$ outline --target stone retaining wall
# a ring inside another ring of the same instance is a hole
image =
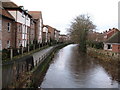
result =
[[[32,72],[38,68],[39,66],[51,53],[52,52],[56,49],[62,46],[64,46],[64,44],[59,44],[61,45],[57,45],[50,48],[49,46],[50,49],[45,49],[48,51],[42,52],[45,50],[37,52],[31,55],[26,56],[16,60],[11,60],[7,62],[4,62],[2,65],[2,81],[3,85],[2,83],[2,88],[14,88],[18,87],[17,88],[22,86],[25,84],[22,82],[25,82],[30,79],[31,72]],[[66,43],[65,45],[67,45]],[[26,85],[25,86],[26,88]]]

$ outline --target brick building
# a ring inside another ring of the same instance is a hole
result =
[[[1,7],[0,18],[1,16],[0,23],[0,50],[1,50],[5,48],[6,48],[6,49],[11,47],[15,48],[15,26],[14,28],[15,20],[14,18],[6,9],[2,8]]]
[[[109,31],[106,30],[104,37],[106,39],[110,38],[113,34],[119,31],[117,28],[112,28],[114,29],[109,29]]]
[[[48,35],[49,37],[48,33],[49,35],[48,28],[46,25],[43,25],[43,36],[42,34],[43,38],[43,42],[46,43],[50,40],[47,39],[49,39]]]
[[[15,3],[11,2],[3,2],[2,4],[3,6],[15,19],[16,24],[14,24],[15,28],[15,36],[16,34],[15,38],[16,36],[15,40],[15,44],[16,48],[18,48],[22,45],[24,47],[28,46],[26,45],[29,44],[29,38],[30,24],[31,16],[29,15],[27,10],[26,9],[25,11],[23,6],[17,6]]]
[[[36,22],[36,26],[34,27],[36,27],[35,32],[35,39],[36,39],[38,43],[42,43],[42,35],[43,29],[43,25],[42,12],[40,11],[29,11],[29,13],[33,18]]]
[[[120,54],[120,31],[118,31],[112,35],[109,39],[105,41],[104,46],[104,50],[108,50],[114,52],[119,52]]]
[[[60,31],[55,29],[55,38],[56,42],[59,42],[59,39]]]
[[[48,25],[47,24],[48,31],[50,34],[50,38],[51,40],[55,40],[55,29],[52,27]]]
[[[35,39],[36,39],[36,35],[35,37],[36,33],[36,20],[32,19],[31,18],[31,22],[30,26],[31,28],[29,32],[29,36],[30,44],[33,44]]]
[[[59,42],[65,42],[69,40],[68,36],[63,34],[62,34],[60,35],[59,36]]]

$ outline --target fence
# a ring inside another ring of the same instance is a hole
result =
[[[3,49],[2,52],[2,58],[3,62],[5,60],[12,60],[13,58],[14,57],[20,55],[24,55],[22,54],[27,53],[34,50],[39,48],[39,49],[44,46],[41,44],[32,44],[26,47],[15,48]],[[45,46],[48,44],[43,45]]]

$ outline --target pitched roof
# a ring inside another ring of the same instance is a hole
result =
[[[105,43],[120,43],[120,31],[118,32],[117,32],[106,41]]]
[[[5,8],[17,8],[20,7],[13,2],[2,2],[2,6]]]
[[[24,6],[19,6],[17,5],[13,2],[2,2],[2,7],[8,10],[17,10],[22,11],[27,15],[30,17],[32,16],[27,12],[25,12],[27,11],[23,9],[25,8],[21,8]]]
[[[5,17],[10,19],[15,20],[13,16],[6,10],[3,8],[2,9],[0,12],[0,16],[1,15]]]
[[[42,14],[41,11],[29,11],[28,13],[35,19],[37,19],[42,18]]]

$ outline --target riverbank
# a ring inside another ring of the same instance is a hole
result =
[[[87,50],[87,54],[91,56],[92,57],[102,60],[107,61],[112,61],[112,60],[116,61],[120,61],[120,57],[119,59],[120,55],[120,53],[115,53],[110,51],[106,51],[101,49],[97,49],[88,47]]]
[[[119,66],[120,68],[120,53],[116,53],[109,51],[102,50],[93,48],[87,48],[87,54],[91,57],[98,60],[100,64],[104,67],[108,74],[110,74],[112,76],[112,80],[116,80],[116,81],[120,82],[119,73],[120,73],[119,70],[120,72]]]
[[[38,88],[38,86],[42,83],[43,79],[43,77],[47,71],[49,67],[50,63],[54,56],[57,51],[64,47],[68,45],[69,44],[63,44],[58,46],[47,56],[49,57],[46,57],[44,61],[40,64],[39,64],[37,68],[36,68],[32,71],[30,72],[30,76],[31,76],[30,80],[28,80],[27,86],[23,86],[28,88],[30,88],[28,87],[33,88]]]
[[[3,88],[16,88],[27,87],[31,86],[30,82],[31,78],[33,75],[37,70],[41,72],[42,68],[44,70],[41,66],[41,68],[38,67],[45,64],[42,64],[48,60],[45,59],[49,58],[49,54],[50,56],[53,52],[54,54],[54,50],[58,49],[63,46],[68,45],[66,44],[57,44],[59,45],[49,47],[40,51],[34,53],[22,58],[20,58],[17,60],[12,60],[3,64],[3,70],[2,75],[4,76],[2,80],[3,86]],[[9,73],[9,77],[8,75]]]
[[[54,56],[46,73],[43,77],[43,79],[42,83],[37,87],[42,88],[77,88],[117,88],[118,86],[117,81],[112,79],[111,74],[112,73],[117,75],[117,72],[113,71],[116,67],[111,67],[111,65],[107,63],[106,64],[101,61],[100,63],[98,59],[96,59],[92,58],[86,54],[84,54],[78,50],[78,48],[77,44],[71,44],[59,50]],[[106,73],[107,69],[112,71],[108,71],[109,73],[108,75],[107,71]]]

